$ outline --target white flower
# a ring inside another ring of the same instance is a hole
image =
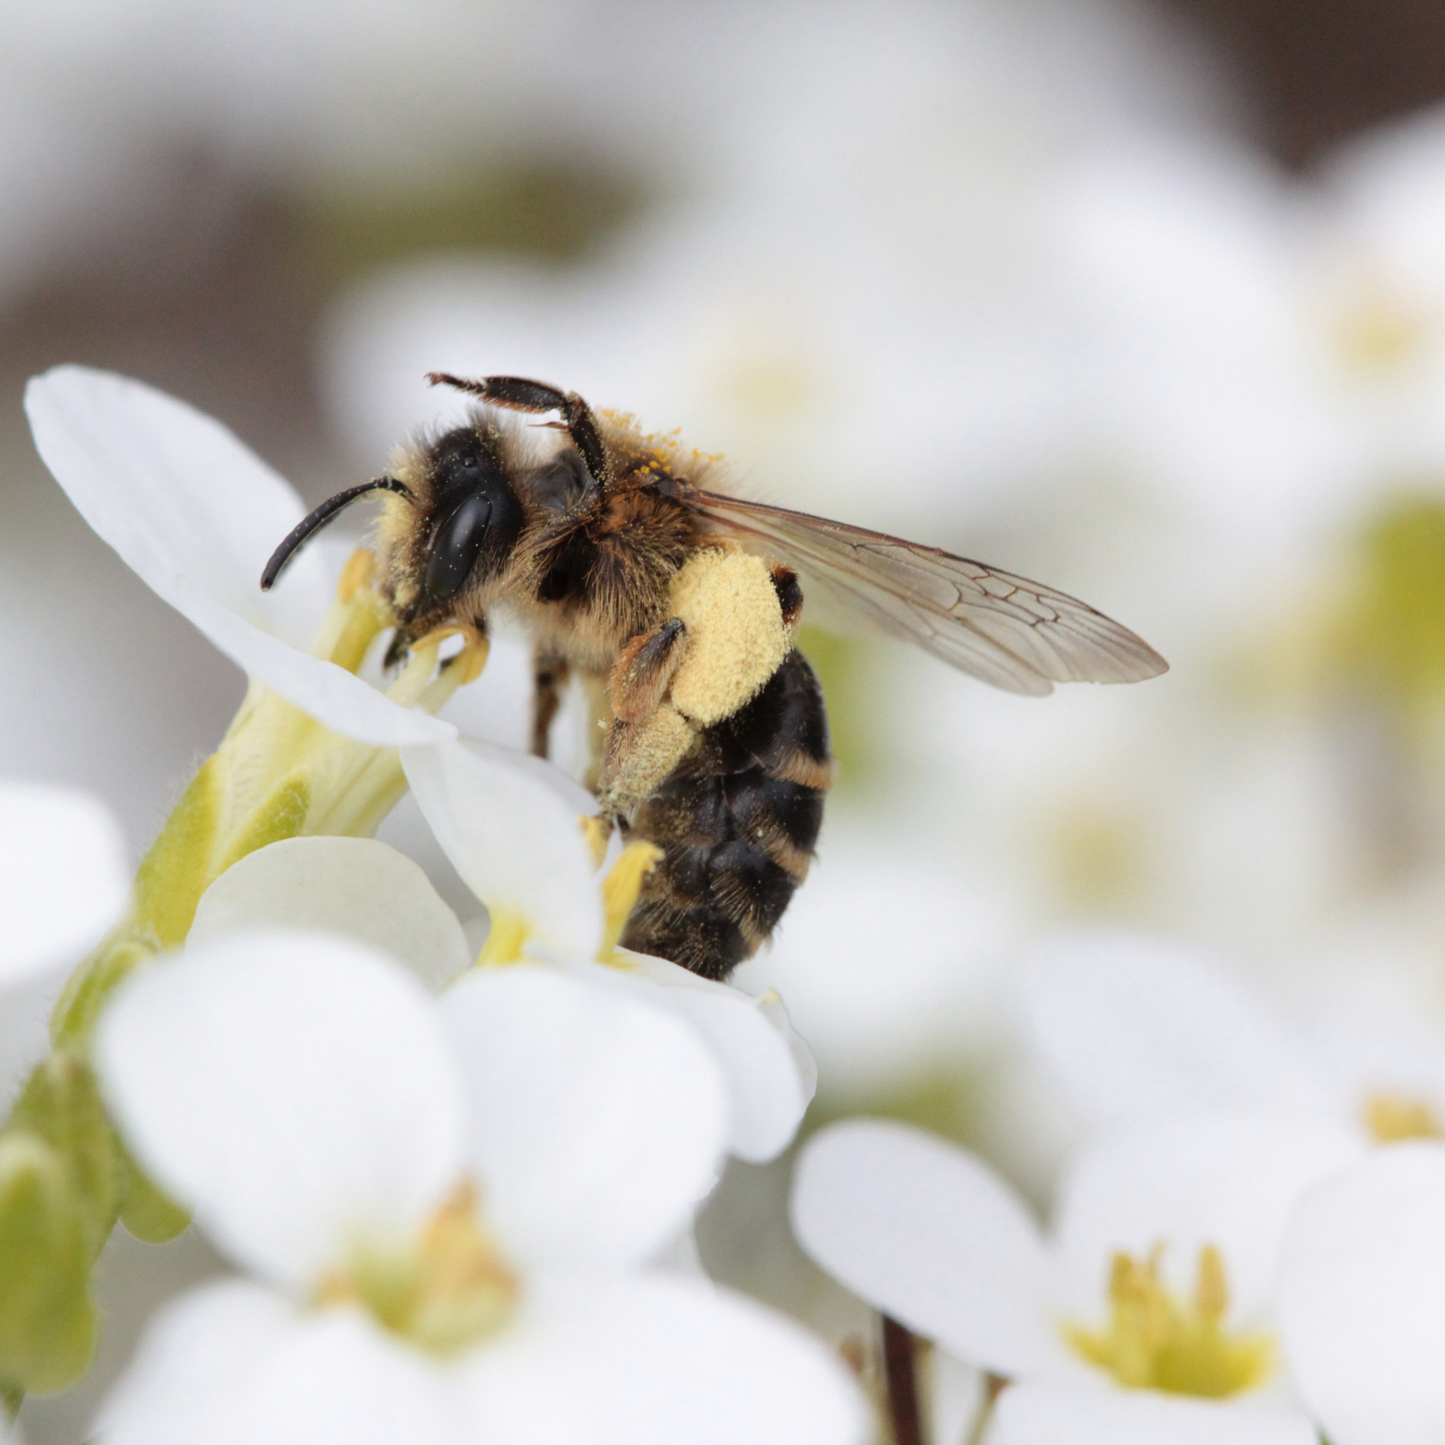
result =
[[[1283,1344],[1297,1388],[1333,1445],[1436,1445],[1445,1433],[1445,1147],[1421,1141],[1382,1151],[1308,1195],[1293,1220],[1282,1261],[1280,1303]]]
[[[1313,1442],[1312,1430],[1281,1388],[1272,1294],[1276,1260],[1288,1213],[1305,1188],[1356,1157],[1352,1140],[1336,1131],[1215,1115],[1103,1139],[1082,1154],[1065,1180],[1050,1233],[1044,1236],[1027,1207],[986,1165],[956,1147],[898,1124],[859,1120],[832,1126],[808,1144],[800,1161],[793,1204],[794,1230],[812,1257],[863,1298],[963,1361],[1016,1382],[1001,1400],[995,1440],[1068,1442],[1112,1439]]]
[[[816,1077],[811,1057],[774,994],[756,999],[736,988],[700,978],[675,964],[612,948],[640,880],[633,858],[623,857],[613,874],[600,880],[580,825],[596,806],[589,794],[545,763],[489,745],[456,743],[404,751],[404,763],[417,800],[451,862],[491,915],[491,930],[481,958],[487,963],[540,962],[563,968],[590,986],[642,998],[683,1017],[702,1036],[724,1070],[730,1093],[729,1148],[742,1159],[766,1160],[787,1146],[812,1096]],[[412,861],[376,841],[308,837],[273,845],[241,860],[211,886],[197,909],[191,943],[245,927],[322,927],[354,938],[403,960],[435,988],[470,962],[460,924]]]
[[[71,789],[0,779],[0,1103],[6,1103],[26,1070],[45,1055],[49,1008],[69,968],[73,967],[119,917],[129,892],[129,874],[118,824],[99,801]]]
[[[1037,951],[1024,975],[1026,1009],[1036,1047],[1068,1096],[1097,1125],[1212,1107],[1257,1111],[1329,1122],[1381,1142],[1445,1133],[1445,1031],[1423,1019],[1394,1016],[1378,1002],[1355,997],[1329,1008],[1319,999],[1309,1014],[1290,1021],[1202,956],[1144,938],[1103,934],[1064,936]]]
[[[399,969],[361,948],[320,934],[235,934],[130,982],[100,1025],[97,1062],[118,1125],[154,1177],[194,1207],[198,1224],[257,1281],[231,1280],[191,1294],[161,1315],[98,1421],[99,1439],[118,1445],[389,1441],[604,1442],[855,1442],[865,1416],[844,1370],[797,1328],[705,1282],[639,1271],[683,1226],[716,1175],[727,1108],[716,1066],[692,1034],[660,1011],[539,968],[478,972],[457,983],[437,1006]]]
[[[274,590],[263,594],[258,581],[269,555],[305,513],[293,489],[219,424],[182,403],[131,379],[68,364],[31,379],[25,403],[40,454],[87,522],[156,593],[182,613],[245,672],[336,732],[374,746],[420,744],[456,736],[452,725],[394,702],[328,657],[310,653],[332,611],[336,583],[335,550],[319,543],[303,551]]]

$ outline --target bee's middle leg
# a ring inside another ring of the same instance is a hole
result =
[[[534,688],[532,718],[531,751],[533,755],[544,759],[548,757],[550,730],[559,708],[561,690],[566,684],[569,672],[567,662],[561,657],[539,650],[534,657]]]

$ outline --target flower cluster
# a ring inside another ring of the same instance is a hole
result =
[[[811,1256],[864,1298],[951,1357],[984,1372],[977,1427],[993,1445],[1111,1441],[1369,1445],[1438,1439],[1445,1422],[1438,1371],[1445,1267],[1444,1033],[1359,1011],[1307,1020],[1278,1018],[1211,964],[1132,936],[1066,937],[1038,951],[1023,973],[1023,1013],[1036,1055],[1079,1111],[1084,1135],[1060,1182],[1046,1232],[1025,1203],[982,1159],[908,1126],[872,1119],[833,1124],[805,1146],[792,1202],[796,1232]]]
[[[68,367],[34,381],[26,400],[42,455],[85,516],[142,576],[246,670],[251,687],[221,747],[200,769],[127,889],[113,823],[86,798],[19,785],[0,792],[3,1067],[20,1087],[0,1142],[0,1374],[9,1400],[64,1387],[85,1372],[98,1332],[90,1269],[118,1217],[138,1237],[162,1241],[192,1223],[239,1273],[180,1297],[159,1313],[95,1420],[96,1439],[115,1442],[424,1439],[861,1442],[869,1410],[843,1361],[794,1323],[705,1279],[692,1244],[692,1222],[729,1156],[765,1161],[790,1143],[814,1090],[813,1062],[775,996],[758,998],[616,946],[653,852],[633,844],[598,862],[588,796],[547,764],[461,739],[434,712],[483,668],[485,642],[426,639],[388,688],[376,663],[391,619],[364,550],[345,562],[316,547],[270,598],[254,589],[266,552],[301,516],[296,496],[217,425],[136,382]],[[488,923],[482,947],[413,861],[368,835],[408,785]]]

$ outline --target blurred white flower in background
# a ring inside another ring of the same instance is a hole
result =
[[[537,969],[479,971],[450,988],[438,1007],[398,968],[355,945],[308,934],[255,933],[201,946],[129,985],[105,1020],[96,1050],[104,1088],[125,1137],[166,1188],[195,1207],[200,1227],[259,1282],[220,1282],[179,1301],[154,1323],[131,1370],[101,1412],[98,1437],[109,1441],[312,1440],[419,1439],[672,1440],[860,1441],[863,1405],[842,1366],[795,1326],[702,1281],[640,1269],[682,1229],[713,1180],[727,1133],[727,1095],[712,1057],[691,1032],[658,1009]]]
[[[1287,1011],[1251,991],[1209,960],[1159,941],[1127,936],[1063,936],[1035,950],[1024,972],[1024,1002],[1034,1043],[1069,1101],[1095,1129],[1211,1107],[1333,1122],[1379,1142],[1445,1135],[1445,1028],[1355,991],[1330,996],[1322,990],[1306,1006]]]
[[[1307,1188],[1357,1158],[1359,1148],[1347,1131],[1223,1114],[1178,1116],[1164,1126],[1119,1133],[1096,1142],[1071,1164],[1046,1237],[1026,1205],[987,1165],[956,1147],[903,1125],[864,1119],[829,1126],[804,1147],[795,1185],[792,1220],[800,1242],[819,1264],[877,1307],[959,1359],[1013,1382],[1000,1398],[992,1439],[1079,1441],[1126,1439],[1311,1442],[1315,1430],[1294,1406],[1282,1377],[1273,1279],[1289,1213]]]
[[[1283,1343],[1298,1390],[1333,1445],[1429,1445],[1445,1431],[1445,1383],[1439,1365],[1445,1343],[1445,1151],[1432,1143],[1413,1143],[1384,1150],[1312,1192],[1299,1210],[1283,1259],[1279,1296]]]

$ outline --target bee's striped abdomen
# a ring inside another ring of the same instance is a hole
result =
[[[646,884],[622,939],[624,947],[673,960],[705,977],[721,980],[768,939],[810,864],[821,823],[824,797],[832,775],[824,701],[815,674],[795,648],[756,697],[737,713],[706,730],[666,782],[637,811],[626,836],[657,842],[665,854]]]

